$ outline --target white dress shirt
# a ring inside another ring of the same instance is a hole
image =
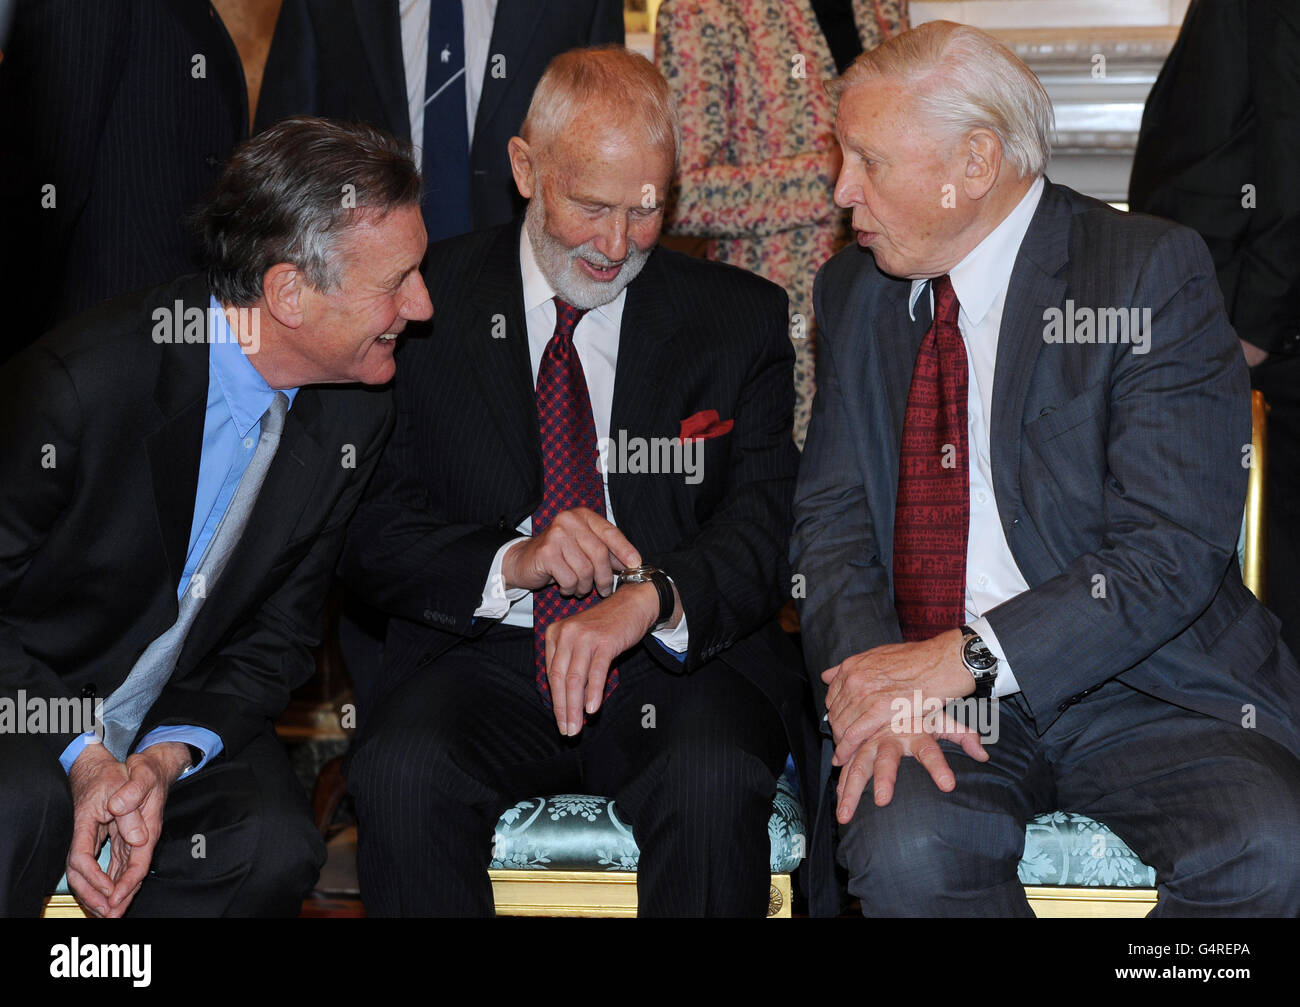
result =
[[[575,327],[573,341],[587,384],[598,445],[609,437],[621,323],[627,293],[626,288],[611,302],[586,312]],[[525,317],[534,387],[546,346],[555,334],[556,312],[553,298],[557,295],[537,265],[526,228],[521,228],[520,253]],[[526,518],[518,527],[521,538],[511,540],[498,550],[490,568],[479,608],[474,613],[474,617],[500,619],[507,625],[529,628],[533,626],[532,593],[519,587],[505,591],[501,571],[504,554],[515,543],[531,535],[531,518]],[[689,639],[685,612],[676,627],[654,631],[653,636],[667,648],[679,654],[686,652]],[[599,452],[606,518],[617,526],[609,494],[608,467],[605,453]]]
[[[969,386],[968,391],[970,486],[970,515],[967,556],[965,616],[968,623],[1000,660],[994,695],[1005,696],[1020,691],[1013,672],[984,613],[1029,588],[1007,544],[994,496],[991,463],[990,430],[998,340],[1010,276],[1020,247],[1045,186],[1040,176],[1009,215],[948,274],[960,305],[958,322],[968,361]],[[923,279],[912,281],[910,309],[914,319],[917,300],[931,281]]]
[[[422,149],[430,13],[430,0],[400,0],[399,12],[412,145],[418,153]],[[469,142],[472,147],[475,120],[481,97],[498,0],[462,0],[464,30],[466,115]],[[417,164],[422,163],[421,157],[417,156]]]

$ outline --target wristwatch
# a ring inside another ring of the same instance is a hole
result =
[[[661,629],[671,618],[675,607],[675,599],[674,584],[666,572],[652,566],[644,565],[636,567],[629,567],[615,575],[614,586],[615,592],[622,584],[651,583],[656,587],[659,603],[659,612],[651,630]]]
[[[960,627],[963,637],[961,657],[965,666],[971,673],[975,681],[975,699],[988,699],[992,694],[998,671],[999,660],[979,636],[967,624]]]

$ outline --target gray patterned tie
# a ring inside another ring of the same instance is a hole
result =
[[[103,742],[114,757],[123,760],[147,712],[157,699],[173,671],[193,622],[242,536],[279,443],[290,400],[283,392],[277,392],[272,404],[262,418],[258,446],[179,603],[177,620],[169,629],[154,640],[139,658],[123,683],[105,700],[103,710],[104,731]]]

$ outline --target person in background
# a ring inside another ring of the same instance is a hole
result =
[[[816,269],[852,237],[845,213],[834,204],[832,191],[840,160],[833,133],[833,105],[822,86],[863,52],[907,27],[907,0],[664,0],[656,21],[656,62],[671,86],[682,120],[681,164],[669,208],[666,233],[708,239],[707,256],[756,272],[786,288],[791,304],[791,336],[796,347],[794,439],[802,446],[814,387],[815,320],[810,297]]]
[[[1282,635],[1293,652],[1300,652],[1300,187],[1295,176],[1300,160],[1300,7],[1291,0],[1192,0],[1178,39],[1146,103],[1130,183],[1130,209],[1172,219],[1199,232],[1210,249],[1228,314],[1251,369],[1251,382],[1268,400],[1267,603],[1282,622]]]
[[[255,127],[261,129],[287,115],[308,114],[364,121],[413,143],[425,182],[424,215],[430,241],[509,222],[520,209],[506,154],[507,142],[518,130],[537,82],[553,56],[574,47],[624,41],[622,0],[319,0],[284,0],[267,62]]]
[[[209,0],[118,0],[112,4],[79,0],[18,0],[0,75],[0,190],[0,296],[8,313],[0,338],[0,361],[22,348],[54,324],[110,297],[159,284],[198,268],[198,244],[182,220],[217,180],[232,150],[249,132],[249,106],[240,55]]]

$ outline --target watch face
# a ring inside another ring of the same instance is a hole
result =
[[[963,658],[965,662],[973,671],[984,672],[993,671],[999,661],[979,636],[967,638],[963,646]]]

